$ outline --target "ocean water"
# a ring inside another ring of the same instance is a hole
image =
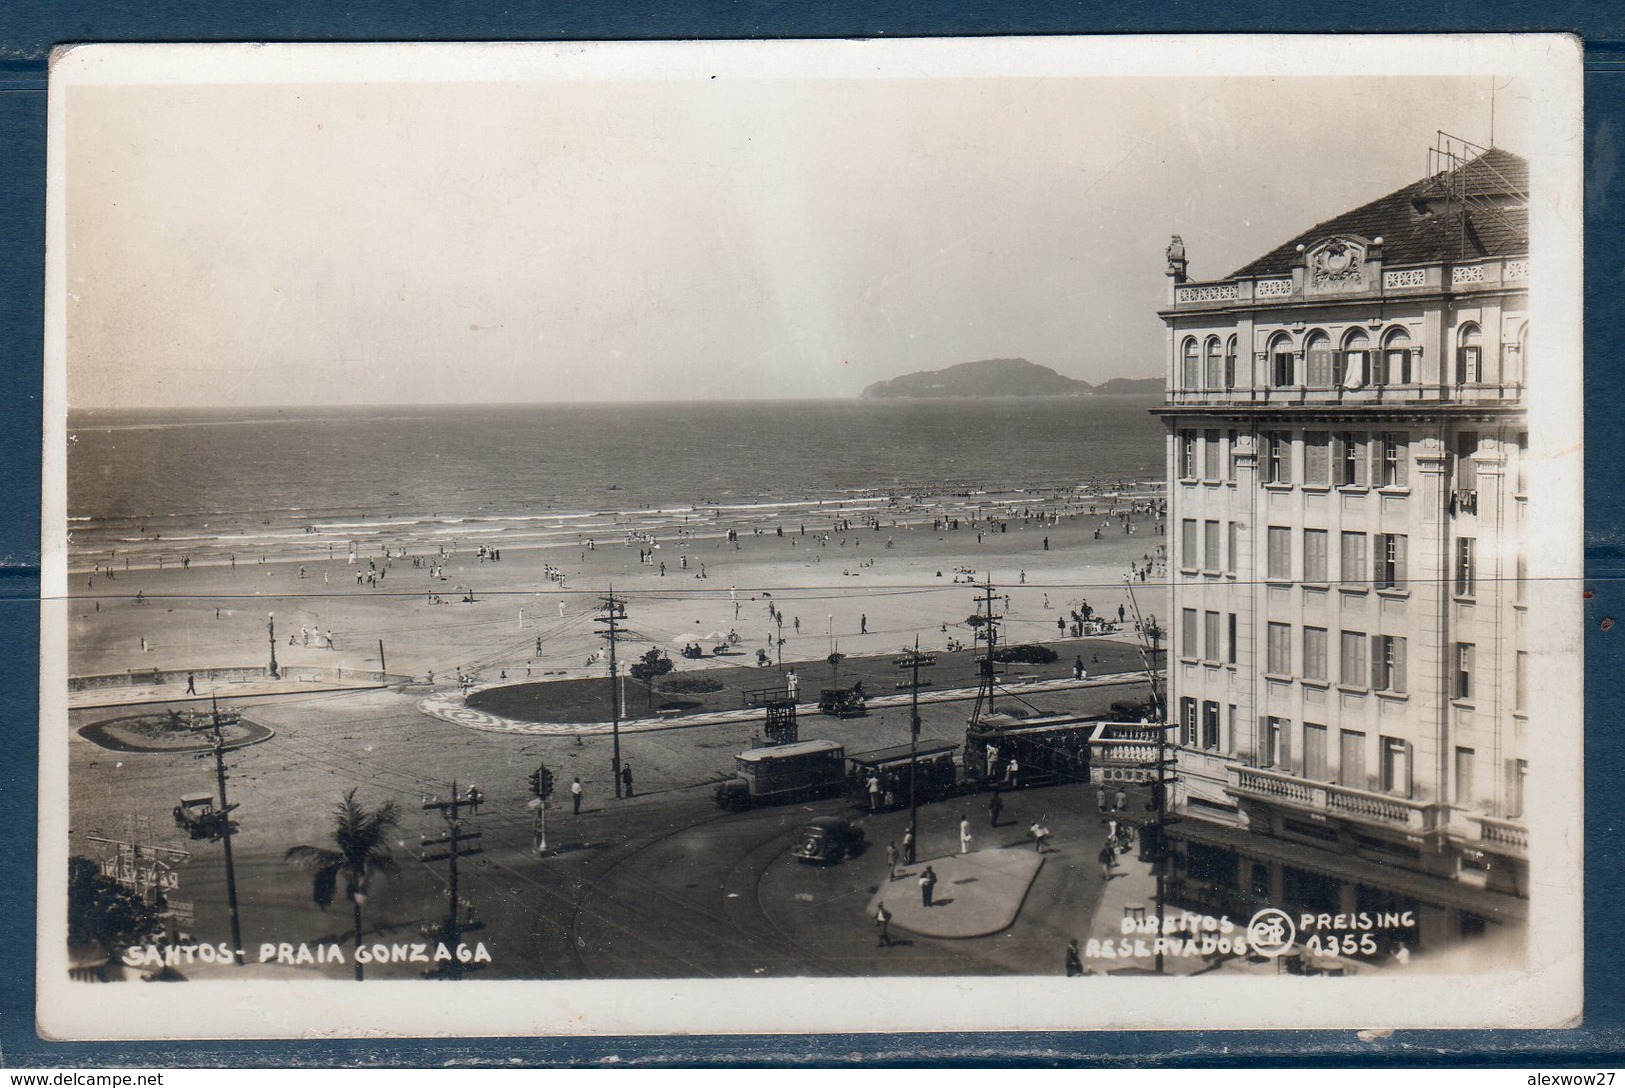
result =
[[[287,559],[382,543],[516,546],[695,526],[740,527],[812,524],[884,509],[949,513],[1145,492],[1160,485],[1163,472],[1162,427],[1148,412],[1156,397],[918,401],[814,401],[299,409],[76,412],[69,419],[68,498],[71,561],[77,568],[115,557],[142,566],[163,556],[207,563],[267,554]]]

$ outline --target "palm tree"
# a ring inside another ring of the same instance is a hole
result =
[[[370,881],[374,875],[392,876],[399,868],[390,853],[388,839],[399,823],[398,809],[393,801],[387,801],[371,811],[356,801],[356,788],[351,788],[334,810],[332,840],[338,849],[306,845],[292,847],[285,853],[285,861],[313,871],[313,900],[324,912],[334,899],[340,876],[344,877],[344,890],[353,907],[354,942],[358,952],[363,942],[362,907]],[[362,965],[358,958],[355,963],[355,980],[363,980]]]

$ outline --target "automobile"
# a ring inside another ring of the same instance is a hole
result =
[[[861,851],[864,841],[864,831],[848,819],[836,816],[824,816],[809,821],[798,834],[792,853],[798,860],[818,862],[835,862],[854,855]]]

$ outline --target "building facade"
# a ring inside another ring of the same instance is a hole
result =
[[[1529,373],[1527,163],[1505,150],[1437,151],[1430,177],[1314,227],[1221,280],[1192,282],[1179,238],[1168,249],[1166,425],[1172,603],[1168,706],[1178,747],[1170,877],[1176,898],[1242,919],[1266,905],[1298,912],[1409,912],[1415,923],[1399,940],[1427,950],[1491,932],[1516,933],[1526,913],[1528,840],[1521,818],[1528,753],[1523,577],[1525,377]]]

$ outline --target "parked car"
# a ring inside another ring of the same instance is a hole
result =
[[[854,855],[861,851],[864,841],[864,831],[850,820],[835,816],[817,817],[808,822],[798,835],[792,854],[802,861],[835,862]]]

